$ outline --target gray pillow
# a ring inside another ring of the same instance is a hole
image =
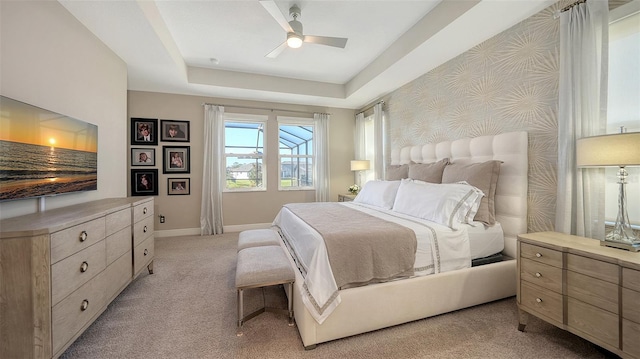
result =
[[[392,181],[404,179],[408,178],[408,172],[409,168],[408,164],[403,164],[405,165],[389,165],[386,169],[386,171],[385,176],[386,180]]]
[[[426,182],[434,183],[438,184],[442,183],[442,175],[444,170],[449,161],[448,157],[439,161],[432,163],[413,163],[409,165],[408,176],[409,178]]]
[[[465,181],[483,191],[485,195],[482,199],[477,213],[473,220],[482,222],[488,225],[495,225],[495,195],[497,182],[499,174],[501,161],[493,160],[488,162],[465,164],[467,165],[453,163],[446,166],[443,172],[442,183],[453,183],[461,181]]]

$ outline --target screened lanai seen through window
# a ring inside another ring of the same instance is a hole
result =
[[[279,173],[280,183],[279,189],[314,189],[314,159],[313,142],[314,126],[310,124],[309,125],[288,123],[280,119],[279,130],[279,159],[280,169]]]
[[[265,147],[264,144],[266,120],[262,121],[240,121],[234,120],[225,120],[225,166],[226,172],[225,181],[227,190],[241,191],[245,190],[266,190],[264,160]]]

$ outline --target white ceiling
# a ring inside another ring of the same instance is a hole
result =
[[[551,0],[418,0],[408,1],[374,0],[329,1],[300,0],[275,1],[278,7],[289,21],[289,8],[296,3],[301,9],[299,20],[304,26],[304,34],[349,38],[345,49],[306,43],[299,49],[286,49],[275,60],[264,56],[286,39],[286,33],[257,0],[198,1],[192,0],[58,0],[62,5],[119,56],[128,66],[128,90],[148,91],[346,108],[361,108],[485,40],[527,18],[555,2]]]

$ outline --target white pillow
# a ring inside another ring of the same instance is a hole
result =
[[[482,199],[485,195],[480,189],[476,187],[471,185],[465,181],[459,181],[458,184],[462,184],[470,186],[477,194],[475,202],[471,207],[467,213],[462,223],[471,224],[474,222],[475,215],[476,215],[479,209]]]
[[[465,219],[472,208],[478,201],[479,193],[471,186],[464,184],[453,183],[447,184],[437,184],[413,180],[402,180],[397,192],[395,201],[393,207],[394,211],[435,222],[449,227],[454,230],[459,229],[461,224],[465,223]]]
[[[391,209],[394,203],[397,191],[400,185],[400,181],[388,181],[376,180],[372,181],[366,182],[364,186],[353,201],[354,202],[372,205],[387,209]]]

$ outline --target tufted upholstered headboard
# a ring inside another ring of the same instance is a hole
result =
[[[501,223],[505,236],[505,248],[503,252],[510,257],[516,258],[516,235],[527,232],[527,202],[528,180],[528,137],[527,132],[521,131],[450,141],[392,149],[391,156],[391,165],[398,165],[412,163],[432,163],[447,157],[452,162],[467,164],[492,160],[499,160],[503,162],[500,169],[500,173],[497,184],[495,198],[496,220]]]

